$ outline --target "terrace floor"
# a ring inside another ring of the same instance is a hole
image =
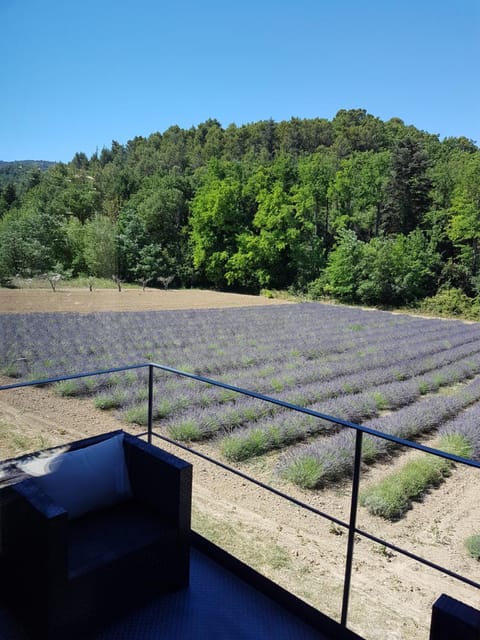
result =
[[[191,549],[191,583],[188,589],[165,595],[141,608],[120,617],[106,627],[99,629],[83,640],[173,640],[206,640],[264,640],[325,640],[329,639],[360,640],[358,636],[346,630],[332,620],[301,603],[297,611],[293,612],[299,602],[292,595],[292,601],[288,603],[288,594],[283,593],[283,597],[276,599],[266,594],[270,590],[263,577],[255,586],[251,585],[253,572],[247,568],[248,580],[243,580],[233,566],[228,567],[216,558],[196,548]],[[4,606],[0,605],[0,637],[4,640],[26,640],[26,635]],[[216,548],[221,558],[222,551]]]

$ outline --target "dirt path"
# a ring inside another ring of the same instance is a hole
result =
[[[269,493],[244,480],[189,453],[164,443],[160,445],[194,462],[194,493],[193,524],[194,528],[337,620],[340,616],[347,536],[344,530]],[[358,537],[355,548],[349,626],[366,638],[373,640],[427,639],[432,604],[441,593],[447,593],[476,607],[480,606],[478,594],[470,588],[377,545],[365,538]],[[417,503],[399,523],[387,523],[359,508],[358,527],[480,582],[480,564],[467,557],[463,547],[464,538],[480,529],[480,514],[478,510],[478,473],[467,469],[455,469],[447,481],[431,493],[423,503]],[[5,458],[27,451],[118,428],[125,428],[112,413],[96,410],[91,400],[58,397],[49,388],[24,388],[0,392],[0,457]],[[350,505],[350,484],[345,482],[322,492],[307,492],[282,483],[275,473],[276,453],[240,466],[241,470],[296,497],[331,515],[347,521]],[[202,299],[205,305],[221,301],[217,294],[201,298],[205,292],[183,292],[182,308],[192,307]],[[73,293],[62,298],[51,292],[43,292],[44,306],[50,309],[51,299],[64,300],[66,306],[55,310],[71,310],[84,296]],[[391,462],[364,474],[364,485],[397,467],[405,463],[405,458],[392,458]],[[34,300],[23,293],[16,300],[9,298],[13,309],[28,311]],[[206,445],[197,448],[215,457],[219,454]],[[126,430],[136,434],[143,430],[129,425]],[[0,377],[0,385],[12,383],[10,379]],[[228,306],[237,306],[238,299],[235,295]],[[7,300],[0,289],[0,306]],[[185,293],[192,295],[190,304]]]

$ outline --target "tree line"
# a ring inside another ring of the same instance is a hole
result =
[[[453,287],[474,298],[480,291],[480,151],[474,142],[463,137],[444,139],[406,124],[396,117],[385,122],[362,109],[340,110],[332,120],[294,118],[279,123],[269,120],[224,128],[214,119],[186,130],[174,125],[164,132],[135,138],[124,145],[116,142],[89,157],[79,151],[69,163],[57,163],[43,171],[37,166],[19,181],[0,182],[0,279],[5,285],[14,275],[30,276],[54,271],[66,275],[92,275],[146,283],[174,277],[175,286],[199,286],[256,292],[263,288],[290,289],[352,302],[391,305],[411,303]]]

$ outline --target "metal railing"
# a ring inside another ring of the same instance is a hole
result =
[[[480,469],[480,463],[475,461],[407,440],[325,414],[246,389],[238,387],[206,377],[183,371],[153,362],[145,363],[43,379],[0,386],[0,391],[30,386],[45,385],[69,380],[111,374],[131,370],[148,368],[148,408],[147,431],[138,435],[145,436],[151,444],[153,437],[167,442],[228,471],[289,502],[348,530],[341,616],[341,624],[346,627],[347,622],[355,541],[355,536],[358,535],[472,587],[480,590],[480,583],[435,563],[361,529],[356,526],[360,482],[363,436],[368,435],[386,440],[397,445],[413,449],[463,465]],[[356,434],[349,521],[346,522],[314,507],[252,477],[230,466],[188,446],[155,432],[153,427],[154,370],[159,370],[247,396],[291,410],[321,419],[342,427],[355,430]]]

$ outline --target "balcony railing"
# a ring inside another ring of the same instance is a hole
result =
[[[246,389],[156,363],[151,362],[121,367],[86,372],[32,381],[21,382],[0,386],[0,391],[31,386],[45,385],[70,380],[111,374],[131,370],[148,368],[148,416],[147,431],[138,435],[147,437],[149,443],[154,439],[165,441],[213,464],[287,501],[329,521],[335,525],[344,528],[348,533],[340,624],[346,628],[348,618],[350,591],[356,536],[361,536],[391,551],[401,555],[476,589],[480,589],[480,583],[420,556],[389,541],[374,535],[357,527],[357,516],[361,470],[363,437],[367,435],[383,439],[397,445],[442,458],[458,464],[480,469],[480,463],[418,443],[407,440],[325,414]],[[350,511],[348,521],[335,517],[254,478],[233,467],[214,459],[203,453],[154,431],[153,418],[154,384],[154,372],[157,370],[190,379],[208,385],[218,387],[290,410],[318,418],[347,429],[352,429],[356,432],[354,461],[351,488]]]

